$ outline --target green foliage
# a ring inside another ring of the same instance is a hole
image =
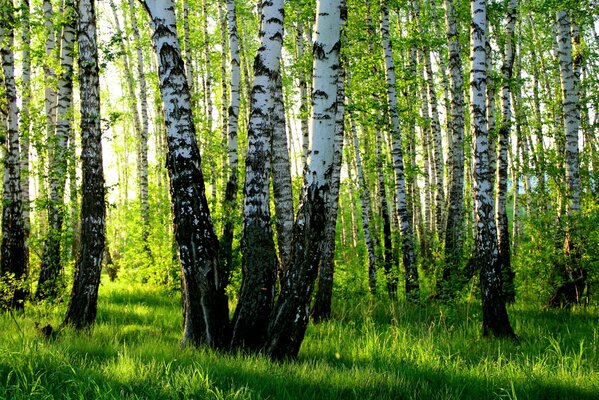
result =
[[[522,302],[540,305],[546,304],[555,289],[555,285],[562,283],[563,278],[559,277],[559,271],[566,265],[567,261],[564,251],[564,224],[555,215],[555,210],[537,211],[534,216],[523,219],[523,234],[518,247],[517,255],[513,260],[516,273],[517,295]],[[598,300],[595,294],[599,287],[599,221],[599,204],[590,201],[572,224],[577,227],[578,245],[581,252],[579,262],[581,267],[585,269],[588,275],[587,283],[588,287],[586,293],[582,293],[583,303],[592,301],[595,305]]]
[[[9,315],[0,316],[0,399],[184,399],[340,399],[423,399],[593,399],[599,389],[599,379],[595,367],[599,361],[599,312],[596,308],[576,309],[572,312],[537,310],[523,305],[512,310],[514,326],[522,336],[519,344],[482,338],[479,330],[480,308],[476,303],[460,303],[454,306],[392,304],[359,296],[335,302],[332,321],[309,327],[299,361],[274,363],[260,355],[220,354],[206,348],[182,350],[178,348],[181,318],[179,298],[159,286],[110,283],[105,280],[100,289],[98,321],[92,332],[80,334],[68,328],[50,341],[40,334],[39,327],[48,323],[58,326],[65,305],[50,310],[31,307],[29,315],[16,317],[24,333],[19,332]]]

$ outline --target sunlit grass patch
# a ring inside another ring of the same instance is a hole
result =
[[[389,303],[385,300],[367,297],[340,301],[335,306],[332,320],[309,326],[298,361],[273,363],[262,355],[224,354],[205,348],[180,350],[181,320],[180,299],[173,293],[157,287],[106,282],[100,290],[98,322],[90,332],[78,333],[69,328],[64,328],[56,339],[44,339],[35,324],[50,322],[58,328],[66,303],[45,311],[29,306],[27,316],[15,316],[21,331],[9,315],[0,317],[0,398],[15,399],[344,399],[594,399],[599,391],[599,321],[597,309],[592,308],[563,311],[544,311],[521,305],[510,308],[511,319],[521,339],[519,343],[482,337],[480,330],[480,310],[476,302],[450,305]]]

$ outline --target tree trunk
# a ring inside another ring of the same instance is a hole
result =
[[[142,233],[142,238],[147,256],[152,260],[152,255],[148,243],[150,231],[149,181],[148,180],[149,169],[148,164],[148,152],[149,122],[147,98],[148,97],[144,63],[140,34],[137,23],[137,18],[135,14],[134,0],[129,0],[129,8],[131,16],[131,24],[133,32],[134,47],[137,55],[137,76],[139,87],[139,91],[141,122],[141,129],[139,132],[138,174],[139,193],[141,206],[141,215],[143,224]]]
[[[308,117],[307,86],[305,74],[304,70],[300,68],[299,77],[300,113],[300,120],[302,136],[302,154],[301,152],[302,166],[306,164],[309,148],[309,132]],[[302,22],[298,22],[296,30],[296,39],[297,59],[301,62],[304,57],[304,26]]]
[[[67,164],[69,132],[72,128],[73,63],[75,32],[77,20],[75,6],[73,0],[66,0],[61,9],[64,19],[62,26],[60,60],[61,66],[58,78],[58,95],[56,128],[49,142],[50,149],[49,168],[50,201],[48,207],[48,231],[45,239],[36,294],[36,299],[40,300],[57,296],[61,285],[61,276],[63,272],[60,251],[62,228],[64,217],[64,196],[67,174]]]
[[[168,151],[167,166],[169,171],[174,225],[181,269],[184,313],[182,345],[198,345],[205,343],[213,347],[222,347],[227,345],[228,315],[227,299],[222,284],[218,255],[218,242],[211,219],[205,194],[204,178],[201,167],[201,161],[191,109],[191,100],[177,34],[173,1],[146,0],[142,2],[151,19],[152,37],[155,51],[159,60],[159,82],[167,133]]]
[[[331,186],[330,176],[332,171],[334,156],[335,119],[337,106],[337,88],[339,65],[341,19],[345,19],[347,12],[343,0],[319,1],[317,3],[317,16],[314,34],[314,70],[312,102],[313,106],[310,137],[311,149],[305,171],[303,192],[293,232],[294,247],[290,267],[284,274],[281,281],[281,291],[271,316],[265,350],[268,355],[276,359],[297,357],[307,327],[310,300],[322,253],[321,243],[324,239],[328,198]]]
[[[445,0],[447,27],[447,35],[449,51],[449,66],[451,77],[450,85],[451,97],[451,105],[448,113],[451,141],[450,146],[451,162],[450,160],[451,176],[449,194],[449,205],[445,235],[445,259],[441,284],[436,288],[443,297],[454,297],[456,288],[454,284],[457,274],[462,268],[463,251],[464,209],[464,115],[463,80],[461,54],[461,48],[456,20],[456,13],[453,0]]]
[[[271,138],[273,126],[275,103],[276,83],[279,78],[281,52],[284,32],[283,0],[278,0],[271,2],[262,2],[260,7],[261,17],[261,45],[254,61],[254,81],[252,91],[248,138],[248,150],[246,158],[246,180],[244,190],[244,221],[242,241],[242,267],[243,275],[242,284],[232,326],[232,347],[240,347],[255,350],[262,348],[265,342],[269,316],[274,303],[275,287],[277,268],[277,260],[271,224],[269,183],[271,164]],[[283,129],[282,135],[287,135]]]
[[[235,0],[227,0],[227,20],[231,66],[231,75],[230,82],[231,100],[228,110],[227,143],[228,149],[228,160],[229,174],[226,186],[223,205],[224,220],[223,231],[220,243],[223,269],[223,287],[227,286],[230,274],[233,267],[233,250],[232,246],[235,226],[238,217],[237,206],[238,178],[238,140],[237,136],[241,91],[241,79],[239,45],[235,4]]]
[[[579,80],[573,60],[571,25],[570,18],[567,11],[557,11],[558,32],[557,41],[563,104],[563,112],[565,124],[565,136],[566,226],[564,248],[566,259],[566,265],[556,267],[562,270],[558,271],[562,279],[555,291],[550,301],[552,306],[570,306],[580,302],[586,285],[587,272],[580,262],[580,239],[576,220],[580,212],[580,184],[579,161],[579,149],[578,145],[580,124],[579,93]]]
[[[29,170],[30,154],[31,114],[30,110],[31,94],[31,50],[30,11],[30,5],[29,0],[21,0],[22,46],[22,101],[20,123],[21,132],[20,139],[20,167],[21,179],[22,201],[23,223],[25,246],[25,256],[29,265],[29,239],[31,227],[30,218],[30,187],[29,180],[30,174]]]
[[[515,29],[517,0],[509,0],[505,29],[505,44],[501,70],[503,86],[501,94],[502,106],[502,121],[499,129],[498,148],[497,184],[496,201],[496,219],[498,235],[498,242],[499,262],[502,275],[503,291],[506,302],[511,303],[515,302],[514,273],[511,266],[510,253],[510,240],[507,210],[508,151],[510,147],[510,139],[512,122],[511,103],[511,89],[516,46],[515,45]],[[513,183],[517,192],[517,181]]]
[[[339,71],[337,86],[337,100],[335,120],[334,155],[331,175],[330,178],[330,189],[327,201],[327,210],[324,239],[322,243],[322,254],[318,274],[318,287],[316,292],[312,314],[314,321],[319,322],[331,318],[331,309],[333,289],[333,282],[335,263],[336,233],[336,226],[339,202],[340,182],[340,177],[342,162],[344,131],[344,123],[345,109],[344,105],[345,97],[345,71],[343,67]]]
[[[386,71],[387,91],[393,139],[392,144],[392,150],[395,174],[395,181],[398,213],[400,218],[400,225],[402,245],[402,254],[403,262],[406,273],[405,291],[408,300],[417,301],[419,297],[418,271],[416,261],[413,239],[413,232],[411,224],[411,216],[408,209],[407,202],[403,155],[396,90],[395,69],[389,31],[389,10],[386,0],[382,3],[382,20],[381,29],[382,41],[385,59]]]
[[[0,308],[7,309],[24,310],[24,304],[27,294],[25,283],[27,278],[28,270],[22,210],[20,164],[18,112],[16,87],[14,73],[14,8],[12,0],[2,0],[0,4],[0,53],[4,84],[4,103],[3,108],[5,113],[2,117],[2,124],[6,131],[6,153],[4,163],[3,197],[2,218],[2,238],[0,248],[1,257],[0,266],[0,278],[4,286],[0,301]]]
[[[368,277],[370,292],[375,295],[377,290],[376,283],[376,268],[375,245],[370,229],[370,217],[371,213],[370,196],[370,192],[367,184],[365,180],[360,151],[360,147],[357,132],[355,121],[350,114],[350,119],[352,139],[355,155],[357,173],[361,203],[361,212],[364,238],[368,254]]]
[[[78,47],[80,78],[82,150],[81,155],[83,176],[82,187],[81,232],[81,250],[75,268],[75,274],[71,297],[65,318],[64,324],[73,326],[77,329],[89,328],[95,321],[97,309],[97,299],[105,241],[105,194],[102,157],[100,114],[99,72],[96,27],[95,0],[80,0],[78,4]]]
[[[276,217],[276,226],[279,255],[280,271],[288,267],[291,255],[291,243],[294,218],[291,172],[286,126],[285,108],[282,84],[282,77],[280,73],[276,82],[274,101],[274,108],[272,116],[273,124],[272,139],[272,163],[271,167],[272,173],[273,193]]]
[[[474,261],[480,270],[480,282],[482,294],[483,314],[483,335],[490,335],[515,338],[508,316],[502,291],[502,278],[500,266],[498,261],[497,232],[495,224],[494,213],[493,193],[491,183],[490,149],[487,130],[485,93],[486,87],[486,69],[485,40],[487,29],[486,8],[486,0],[471,0],[472,21],[471,30],[471,58],[472,62],[471,79],[471,130],[473,135],[475,207],[477,228],[476,232]]]

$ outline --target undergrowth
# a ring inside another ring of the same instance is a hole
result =
[[[49,323],[58,327],[66,305],[53,307],[28,305],[26,316],[16,316],[21,332],[9,315],[0,315],[0,399],[378,399],[599,399],[599,310],[590,306],[569,311],[541,310],[518,304],[510,309],[512,324],[522,340],[518,343],[481,337],[480,329],[481,311],[476,302],[447,305],[430,304],[408,305],[370,297],[339,299],[335,305],[333,318],[328,322],[310,325],[298,361],[275,363],[260,355],[220,354],[206,348],[180,350],[179,343],[181,328],[180,299],[172,292],[149,285],[104,282],[101,287],[98,319],[93,331],[82,334],[66,329],[53,339],[40,335],[40,327]]]

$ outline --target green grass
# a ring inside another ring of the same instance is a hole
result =
[[[309,327],[298,362],[273,363],[264,357],[239,354],[219,354],[206,348],[180,350],[181,312],[178,297],[159,288],[146,285],[128,286],[122,283],[102,283],[97,324],[91,333],[81,334],[67,330],[54,340],[46,340],[36,330],[35,323],[59,325],[65,306],[29,308],[27,316],[16,316],[22,333],[9,315],[0,316],[0,398],[19,399],[352,399],[599,399],[599,312],[596,308],[576,309],[572,312],[546,311],[520,305],[510,310],[513,325],[521,338],[521,343],[483,338],[480,333],[480,309],[475,303],[453,306],[388,304],[384,301],[365,298],[358,300],[339,299],[334,306],[334,318],[329,322]]]

